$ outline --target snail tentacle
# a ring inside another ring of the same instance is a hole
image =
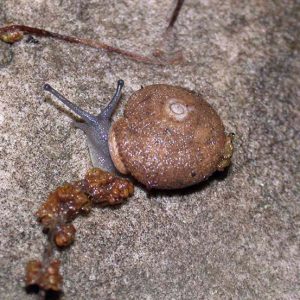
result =
[[[93,123],[97,122],[97,118],[89,113],[85,111],[78,106],[67,99],[56,90],[48,84],[45,84],[44,86],[44,90],[48,91],[53,95],[59,100],[76,114],[82,118],[85,122],[89,123]]]
[[[101,118],[106,119],[110,119],[114,111],[120,100],[121,96],[121,91],[124,85],[124,81],[122,80],[118,80],[117,87],[116,91],[112,99],[98,116],[99,120]]]

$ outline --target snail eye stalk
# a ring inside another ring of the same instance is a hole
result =
[[[124,85],[124,81],[122,80],[118,80],[117,87],[114,95],[112,99],[108,104],[98,116],[98,117],[103,118],[110,119],[115,109],[118,104],[121,97],[121,92]]]
[[[121,97],[121,92],[124,85],[124,81],[122,80],[118,80],[117,87],[114,95],[112,99],[104,109],[99,115],[95,116],[89,113],[82,109],[78,106],[67,99],[61,94],[56,90],[48,84],[44,84],[44,90],[49,92],[75,113],[76,114],[82,118],[85,122],[90,123],[98,123],[102,119],[106,119],[106,120],[110,119]]]
[[[96,117],[85,111],[78,106],[67,99],[56,90],[49,85],[50,84],[45,84],[44,86],[44,90],[49,92],[59,100],[76,114],[82,118],[82,119],[88,123],[94,123],[97,121]]]

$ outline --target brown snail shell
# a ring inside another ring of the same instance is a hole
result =
[[[226,138],[224,127],[220,118],[213,108],[199,96],[181,87],[159,84],[144,87],[133,94],[128,101],[123,117],[116,121],[111,127],[109,137],[109,151],[115,167],[123,174],[130,174],[149,188],[170,189],[177,189],[192,185],[205,179],[218,169],[218,164],[223,160]]]

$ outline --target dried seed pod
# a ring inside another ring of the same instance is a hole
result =
[[[41,262],[37,260],[29,261],[26,267],[26,276],[25,278],[26,286],[37,286],[41,289],[48,291],[53,291],[57,292],[61,291],[62,285],[62,277],[59,273],[59,269],[60,263],[58,260],[52,260],[49,264],[45,265]]]
[[[46,230],[54,226],[57,222],[57,218],[61,218],[63,216],[65,222],[69,222],[73,220],[79,213],[87,213],[91,208],[91,202],[89,198],[79,189],[73,185],[69,184],[65,184],[64,186],[59,187],[53,192],[49,196],[47,200],[41,207],[36,214],[38,218],[43,225]]]
[[[133,194],[134,190],[133,184],[129,181],[125,179],[117,177],[110,173],[97,168],[95,168],[88,171],[86,175],[84,180],[81,181],[80,186],[81,190],[83,191],[91,197],[93,203],[104,205],[115,205],[121,203]]]
[[[21,40],[23,37],[24,36],[22,32],[20,31],[11,31],[13,32],[0,33],[0,40],[7,43],[12,44],[16,42]]]
[[[55,244],[59,247],[66,247],[68,246],[74,241],[75,237],[76,230],[73,224],[63,224],[61,225],[56,227],[56,229],[54,232],[54,238]]]

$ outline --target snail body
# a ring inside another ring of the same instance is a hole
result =
[[[120,99],[122,89],[124,82],[119,80],[115,95],[105,109],[97,116],[90,115],[65,98],[47,84],[43,87],[53,94],[83,119],[84,123],[76,122],[76,126],[83,130],[87,136],[91,158],[94,166],[102,168],[112,172],[116,170],[123,174],[127,174],[132,176],[148,188],[165,189],[174,189],[183,188],[195,184],[204,180],[217,170],[221,170],[229,165],[233,150],[232,143],[232,135],[226,135],[222,121],[213,108],[197,94],[181,87],[159,84],[147,86],[137,91],[129,98],[124,112],[124,116],[111,125],[110,119],[116,106]]]

